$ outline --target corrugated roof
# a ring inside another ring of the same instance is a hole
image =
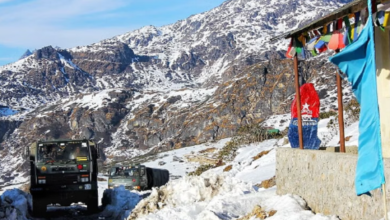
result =
[[[345,16],[345,15],[357,12],[367,7],[367,0],[356,0],[343,6],[327,15],[312,22],[302,27],[272,38],[271,37],[270,41],[275,41],[284,38],[286,39],[295,36],[299,36],[303,33],[322,27],[327,24]],[[384,3],[390,1],[390,0],[376,0],[377,4],[382,3]]]

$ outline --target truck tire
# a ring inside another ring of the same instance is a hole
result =
[[[93,213],[97,212],[98,210],[98,193],[97,191],[93,191],[89,196],[87,203],[87,208],[88,212]]]
[[[47,205],[45,201],[41,199],[35,198],[33,197],[32,201],[33,205],[33,215],[36,216],[44,216],[46,212],[46,207]]]

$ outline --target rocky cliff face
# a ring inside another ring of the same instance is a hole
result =
[[[321,16],[347,2],[339,0],[317,0],[308,2],[303,0],[283,1],[231,0],[210,11],[189,17],[174,24],[158,28],[150,26],[90,45],[65,50],[48,47],[37,50],[31,55],[12,64],[0,67],[0,105],[9,109],[18,110],[18,114],[7,116],[6,120],[14,121],[16,129],[6,126],[1,145],[3,157],[0,164],[15,156],[21,161],[10,166],[0,166],[0,172],[8,173],[0,181],[13,179],[15,167],[23,167],[22,148],[38,138],[69,138],[82,137],[98,139],[109,158],[130,157],[151,151],[181,147],[232,136],[240,126],[259,122],[270,115],[288,112],[290,100],[295,91],[293,87],[292,62],[283,58],[286,42],[269,43],[269,38],[300,25],[305,21]],[[334,72],[329,64],[318,58],[299,64],[304,80],[316,83],[321,96],[330,103],[333,98]]]
[[[9,138],[13,132],[14,132],[16,128],[18,128],[21,123],[22,123],[21,121],[5,120],[0,120],[0,143]],[[1,147],[0,148],[0,150],[3,150]]]

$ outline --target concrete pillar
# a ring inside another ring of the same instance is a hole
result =
[[[375,26],[375,42],[377,74],[377,81],[378,97],[380,116],[381,135],[383,158],[390,158],[390,29],[386,28],[384,32],[379,28]]]

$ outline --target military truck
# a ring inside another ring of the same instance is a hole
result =
[[[158,187],[166,184],[169,180],[169,171],[164,169],[160,169],[150,168],[143,165],[138,164],[136,165],[132,165],[126,166],[118,165],[114,166],[109,169],[109,173],[108,188],[113,188],[122,185],[127,189],[132,190],[147,190],[153,187]]]
[[[91,140],[84,139],[72,140],[69,139],[65,140],[42,140],[32,143],[29,148],[28,155],[31,167],[30,174],[30,192],[32,196],[33,215],[41,215],[45,213],[48,204],[59,204],[66,207],[72,203],[80,202],[84,202],[87,206],[88,211],[93,212],[98,209],[97,160],[99,157],[99,152],[97,144]]]

